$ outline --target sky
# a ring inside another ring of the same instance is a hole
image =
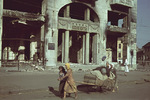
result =
[[[147,43],[150,42],[150,0],[138,0],[137,11],[137,45],[139,48],[143,48],[141,47],[143,46]]]

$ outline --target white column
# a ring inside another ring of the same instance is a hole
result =
[[[58,41],[57,37],[58,38],[57,34],[58,35],[57,23],[58,19],[57,9],[54,5],[54,4],[56,1],[47,0],[43,0],[42,5],[43,12],[42,13],[46,16],[45,23],[46,21],[45,26],[45,32],[44,30],[45,36],[45,45],[44,49],[45,53],[45,60],[46,60],[45,62],[46,68],[52,67],[56,66],[57,62],[57,41],[58,43],[57,39]]]
[[[3,29],[2,31],[3,27],[3,23],[2,25],[3,21],[3,0],[0,0],[0,68],[1,66],[2,51],[2,33]]]
[[[83,35],[83,44],[82,51],[83,49],[82,58],[82,62],[84,65],[85,61],[85,35]]]
[[[85,15],[84,13],[85,17],[84,15],[84,20],[89,21],[90,19],[90,9],[88,7],[85,11]]]
[[[65,10],[64,11],[64,17],[68,17],[69,19],[70,15],[70,6],[66,6]]]
[[[85,47],[85,64],[89,64],[89,42],[90,34],[88,33],[86,33],[86,39],[85,37],[86,42]]]
[[[65,54],[64,52],[65,56],[64,62],[66,63],[69,62],[69,31],[65,31]]]
[[[89,64],[89,45],[90,37],[90,33],[86,33],[85,40],[85,64]],[[90,9],[88,7],[85,11],[85,20],[88,21],[90,20]]]
[[[98,39],[98,34],[95,34],[93,37],[92,49],[93,53],[92,51],[93,59],[93,63],[98,64],[98,43],[97,45]]]
[[[65,35],[64,46],[64,63],[70,62],[69,61],[69,31],[67,30],[66,29],[65,33],[64,37]],[[68,17],[69,19],[70,15],[70,6],[67,6],[65,10],[64,11],[64,17]],[[62,53],[63,53],[63,52],[62,51]]]
[[[65,33],[63,31],[62,36],[62,64],[64,61],[64,54],[65,46],[64,48],[65,44]]]

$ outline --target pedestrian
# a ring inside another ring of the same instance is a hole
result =
[[[119,86],[118,88],[118,81],[117,77],[116,68],[115,69],[114,64],[109,64],[111,65],[111,69],[110,70],[115,76],[115,82],[113,87],[114,87],[112,91],[112,92],[116,92],[114,91],[118,90]]]
[[[59,90],[60,96],[62,96],[64,92],[64,88],[66,80],[66,78],[62,79],[64,80],[60,80],[59,86]],[[65,68],[63,66],[59,66],[59,78],[61,78],[65,76],[66,74]],[[58,78],[58,80],[59,80],[59,79]]]
[[[125,70],[124,75],[127,76],[127,74],[129,71],[128,64],[128,60],[126,59],[124,64],[125,66]]]
[[[66,62],[65,67],[67,70],[67,72],[65,76],[59,79],[60,80],[62,80],[67,77],[67,78],[64,88],[64,95],[63,99],[67,98],[66,97],[67,92],[68,93],[71,94],[69,93],[74,93],[75,95],[75,99],[77,99],[77,88],[74,81],[72,73],[72,68],[71,70],[70,65],[71,64],[67,63]]]
[[[109,78],[110,76],[110,74],[111,66],[108,61],[107,63],[106,61],[106,73]]]
[[[113,63],[109,64],[107,61],[106,65],[107,71],[107,76],[110,77],[111,77],[111,73],[113,73],[115,77],[114,78],[114,82],[115,80],[114,85],[112,91],[113,92],[115,92],[115,90],[118,90],[118,82],[117,77],[116,68],[115,68]]]

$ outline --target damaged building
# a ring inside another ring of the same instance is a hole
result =
[[[89,66],[94,65],[105,65],[106,61],[120,63],[120,64],[124,63],[125,59],[128,59],[129,63],[134,68],[136,68],[136,38],[137,4],[137,0],[0,0],[0,34],[1,38],[0,49],[1,63],[8,61],[17,61],[15,60],[24,61],[32,61],[37,57],[42,61],[44,65],[48,67],[55,66],[69,62],[73,65],[85,65]],[[101,58],[106,56],[106,60],[104,62]]]

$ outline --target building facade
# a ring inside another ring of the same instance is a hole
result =
[[[150,42],[146,43],[142,48],[142,49],[137,52],[137,59],[139,64],[146,65],[150,65]]]
[[[145,57],[144,56],[145,60],[146,61],[150,61],[150,42],[149,42],[142,47],[143,48],[143,52]]]
[[[33,60],[36,53],[39,59],[43,60],[44,64],[49,67],[52,66],[56,66],[60,63],[61,64],[69,62],[73,64],[90,65],[103,65],[107,62],[102,60],[103,56],[109,55],[109,60],[113,62],[119,62],[123,63],[125,59],[128,59],[130,64],[132,64],[135,69],[136,65],[136,24],[137,16],[136,18],[137,10],[137,0],[37,0],[39,1],[34,0],[30,1],[31,0],[0,0],[0,26],[1,46],[0,51],[1,61],[10,60],[17,60],[15,59],[24,60]]]

